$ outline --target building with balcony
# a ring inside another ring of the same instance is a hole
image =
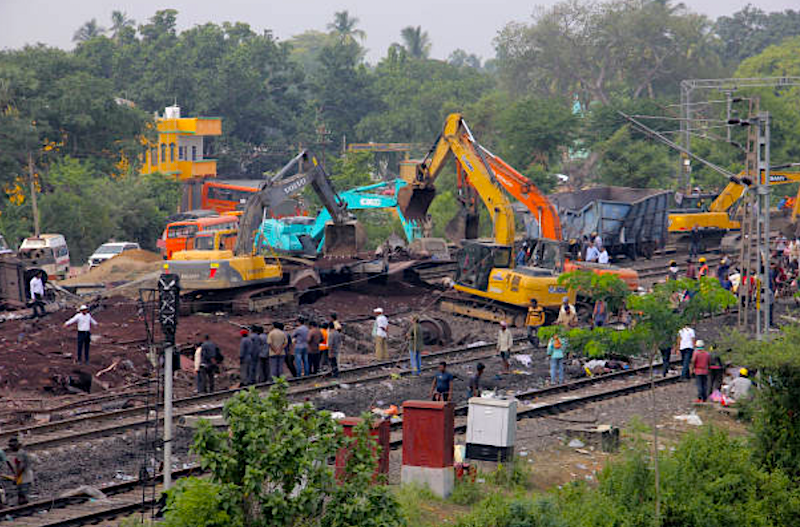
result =
[[[179,106],[165,107],[164,116],[155,118],[158,135],[157,143],[150,145],[143,157],[141,173],[146,174],[157,172],[175,176],[178,180],[183,182],[183,195],[180,210],[188,210],[199,207],[199,191],[204,179],[216,177],[216,160],[203,158],[204,137],[221,135],[221,117],[203,117],[181,118]]]

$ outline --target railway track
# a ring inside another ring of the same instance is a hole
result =
[[[86,497],[57,498],[3,510],[7,521],[0,521],[0,525],[12,525],[24,527],[68,527],[95,524],[147,510],[155,504],[153,499],[144,495],[140,480],[106,486],[101,489],[110,499],[91,501]],[[648,365],[605,375],[577,380],[561,385],[528,391],[515,396],[523,403],[533,401],[520,407],[517,414],[517,420],[555,415],[592,403],[625,396],[647,390],[651,385],[650,381],[625,382],[647,375],[650,370]],[[457,416],[454,429],[456,434],[466,433],[466,405],[459,405],[456,409]],[[197,465],[172,472],[173,480],[202,473]],[[402,447],[402,432],[397,423],[393,428],[390,448],[395,449]],[[677,374],[654,380],[655,387],[659,387],[674,383],[680,378]],[[156,482],[156,497],[160,491],[160,475]],[[602,388],[611,383],[611,388]]]
[[[151,419],[147,415],[148,407],[139,406],[67,419],[53,422],[7,430],[0,433],[0,442],[14,436],[21,436],[28,450],[38,451],[59,446],[123,433],[145,427]],[[300,399],[314,395],[325,390],[335,389],[344,383],[351,384],[380,382],[397,375],[404,376],[411,374],[410,370],[404,369],[397,373],[395,369],[404,359],[373,363],[368,365],[341,370],[338,378],[334,380],[326,373],[288,379],[290,386],[289,397]],[[221,412],[224,402],[242,389],[238,388],[173,400],[174,415],[176,419],[191,415],[205,415]],[[427,371],[435,369],[439,361],[447,359],[450,364],[455,365],[487,359],[495,355],[495,342],[477,346],[462,346],[431,353],[425,356],[427,364],[423,369]],[[256,385],[258,391],[267,391],[273,382]],[[524,339],[516,338],[517,343]]]

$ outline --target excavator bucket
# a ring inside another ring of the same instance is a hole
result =
[[[417,221],[426,219],[428,209],[436,194],[435,188],[414,188],[409,185],[398,190],[397,195],[397,200],[398,206],[403,215],[408,220]]]
[[[325,227],[325,241],[323,250],[326,256],[345,257],[354,257],[364,245],[365,239],[365,233],[359,222],[349,222],[344,224],[338,225],[334,223],[328,223]]]
[[[474,239],[478,237],[479,225],[479,215],[471,212],[465,208],[461,208],[455,217],[452,218],[445,227],[445,234],[448,240],[454,243],[459,243],[463,240],[468,239]]]

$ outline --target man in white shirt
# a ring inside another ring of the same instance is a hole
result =
[[[373,335],[375,339],[375,348],[376,358],[379,360],[388,360],[389,357],[387,345],[388,329],[389,322],[387,317],[383,313],[383,309],[379,307],[374,310],[376,317],[373,328]]]
[[[89,352],[91,337],[91,326],[98,324],[89,312],[87,305],[81,305],[77,314],[64,323],[64,328],[77,323],[77,362],[80,363],[83,356],[85,364],[89,364]]]
[[[513,336],[505,321],[500,321],[500,329],[498,332],[496,344],[496,348],[500,355],[503,363],[504,373],[509,373],[509,360],[511,349],[513,345]]]
[[[32,302],[33,316],[38,318],[46,314],[43,301],[44,297],[44,284],[39,274],[35,274],[31,279],[29,284],[30,286],[30,293]]]
[[[599,253],[598,258],[598,263],[603,264],[609,264],[609,255],[605,247],[602,247]]]
[[[590,240],[586,251],[585,262],[597,262],[599,255],[599,250],[595,247],[594,242]]]
[[[681,379],[689,380],[690,376],[689,367],[694,350],[696,339],[696,335],[694,330],[687,325],[678,332],[678,347],[681,353],[682,365]]]

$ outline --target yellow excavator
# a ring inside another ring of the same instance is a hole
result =
[[[188,309],[203,309],[207,305],[218,309],[231,308],[236,311],[258,311],[294,300],[294,291],[304,290],[319,284],[320,280],[312,262],[298,258],[279,257],[275,254],[256,252],[254,242],[255,233],[271,210],[310,184],[334,220],[325,227],[326,239],[324,253],[336,256],[356,255],[363,241],[363,233],[347,211],[347,206],[334,189],[326,172],[313,154],[305,150],[300,153],[249,197],[239,221],[235,244],[232,251],[222,238],[212,238],[208,247],[176,252],[171,260],[164,263],[164,271],[179,275],[182,290],[186,292],[183,304]]]
[[[723,190],[710,204],[707,210],[683,210],[670,213],[668,217],[668,230],[671,235],[678,238],[678,243],[687,241],[694,226],[699,229],[704,240],[714,246],[713,239],[718,245],[720,239],[730,230],[740,230],[740,222],[735,219],[736,207],[747,188],[751,186],[754,182],[743,172],[732,178]],[[770,171],[770,185],[784,185],[800,181],[800,172],[776,171]]]
[[[450,158],[454,159],[458,170],[463,172],[487,209],[491,218],[494,232],[492,240],[465,240],[457,255],[457,268],[454,289],[460,293],[446,298],[442,304],[442,309],[477,318],[495,321],[504,320],[511,324],[522,326],[527,308],[532,298],[536,298],[540,306],[551,311],[559,306],[566,294],[573,303],[576,295],[558,283],[558,276],[562,270],[563,260],[555,252],[558,246],[553,246],[553,253],[544,255],[540,262],[541,267],[515,267],[514,255],[515,221],[512,206],[497,180],[493,170],[460,114],[451,114],[447,118],[442,132],[424,159],[417,164],[413,180],[398,192],[398,204],[405,217],[411,219],[424,219],[436,192],[434,181]]]

